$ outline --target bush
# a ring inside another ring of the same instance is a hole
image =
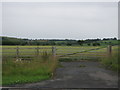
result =
[[[100,43],[93,43],[93,46],[100,46]]]
[[[92,44],[88,43],[87,45],[90,46]]]

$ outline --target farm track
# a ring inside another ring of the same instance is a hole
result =
[[[118,77],[117,73],[106,69],[102,67],[101,67],[100,63],[96,62],[87,61],[83,61],[81,62],[61,62],[61,67],[56,69],[56,73],[53,79],[40,82],[35,83],[21,84],[9,86],[12,87],[19,88],[19,89],[20,90],[20,88],[32,88],[33,89],[37,88],[37,89],[41,88],[45,88],[45,90],[50,89],[48,88],[52,88],[52,89],[49,90],[54,90],[53,88],[90,88],[92,89],[77,89],[80,90],[119,90],[114,88],[118,88]],[[105,88],[103,89],[95,89],[97,88]],[[68,90],[70,89],[66,89],[64,90]],[[10,90],[12,90],[11,88]],[[58,89],[60,90],[62,89]]]

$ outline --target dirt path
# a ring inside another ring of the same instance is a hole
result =
[[[97,62],[83,61],[85,62],[61,62],[62,67],[57,69],[56,72],[56,74],[54,78],[55,79],[43,81],[42,82],[26,84],[22,85],[16,85],[12,87],[34,88],[43,88],[41,87],[48,88],[116,88],[118,87],[117,83],[118,85],[118,77],[116,73],[109,70],[107,70],[102,67],[99,66],[101,65]]]

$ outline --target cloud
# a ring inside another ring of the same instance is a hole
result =
[[[117,38],[117,22],[118,16],[117,9],[117,3],[3,3],[3,35],[14,36],[20,37],[37,38],[74,38],[79,39],[90,38],[94,38],[101,37],[99,38],[106,37],[112,37],[116,36]]]

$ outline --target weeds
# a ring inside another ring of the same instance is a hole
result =
[[[118,61],[119,59],[117,58],[120,58],[120,55],[119,57],[117,50],[115,53],[114,51],[111,57],[105,57],[101,59],[101,63],[107,68],[112,70],[117,71],[119,70],[120,72],[120,68],[118,68]]]
[[[3,83],[1,84],[6,85],[8,85],[20,83],[33,82],[44,80],[48,79],[52,77],[52,73],[53,73],[56,67],[57,63],[57,62],[56,58],[53,58],[52,56],[45,52],[44,54],[43,52],[43,58],[42,56],[31,58],[33,59],[28,62],[28,60],[18,60],[17,62],[15,58],[5,58],[5,61],[3,57],[3,61],[2,64],[3,62],[2,75],[2,79]]]

